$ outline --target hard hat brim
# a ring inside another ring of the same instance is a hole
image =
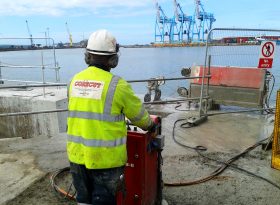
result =
[[[86,51],[89,53],[99,55],[113,55],[118,53],[116,52],[112,52],[102,51],[98,51],[92,50],[87,48]]]

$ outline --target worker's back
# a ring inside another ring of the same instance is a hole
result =
[[[126,162],[127,158],[126,151],[126,124],[124,120],[125,115],[134,122],[144,129],[148,127],[151,123],[148,114],[143,107],[142,103],[134,94],[128,83],[122,79],[108,72],[96,67],[92,66],[74,76],[69,87],[68,142],[67,147],[69,159],[72,163],[83,164],[88,168],[95,169],[118,167],[123,166]]]
[[[110,73],[95,67],[89,67],[89,68],[75,75],[71,82],[69,89],[69,106],[68,129],[68,153],[70,161],[79,164],[85,164],[87,168],[109,168],[123,166],[126,161],[126,132],[124,116],[121,112],[121,108],[119,104],[115,103],[117,100],[113,103],[114,94],[119,80],[119,77],[114,76]]]

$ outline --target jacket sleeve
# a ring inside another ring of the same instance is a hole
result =
[[[142,129],[147,130],[154,125],[153,124],[153,123],[148,112],[147,111],[141,101],[135,94],[133,90],[129,84],[124,80],[120,78],[117,88],[118,92],[117,92],[118,97],[121,101],[122,111],[129,120],[135,125],[141,128]]]

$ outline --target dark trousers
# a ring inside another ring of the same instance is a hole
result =
[[[70,171],[72,175],[73,181],[74,186],[77,192],[76,199],[78,203],[90,204],[95,205],[116,205],[116,193],[124,187],[124,182],[123,178],[124,174],[124,169],[123,167],[107,169],[88,169],[83,165],[76,164],[74,163],[70,163]]]

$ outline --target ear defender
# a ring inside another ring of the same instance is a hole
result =
[[[90,63],[90,56],[88,52],[86,52],[85,51],[84,56],[85,63],[89,65]]]
[[[118,54],[115,54],[111,56],[108,61],[108,64],[110,68],[114,68],[118,65],[119,59],[119,58]]]

